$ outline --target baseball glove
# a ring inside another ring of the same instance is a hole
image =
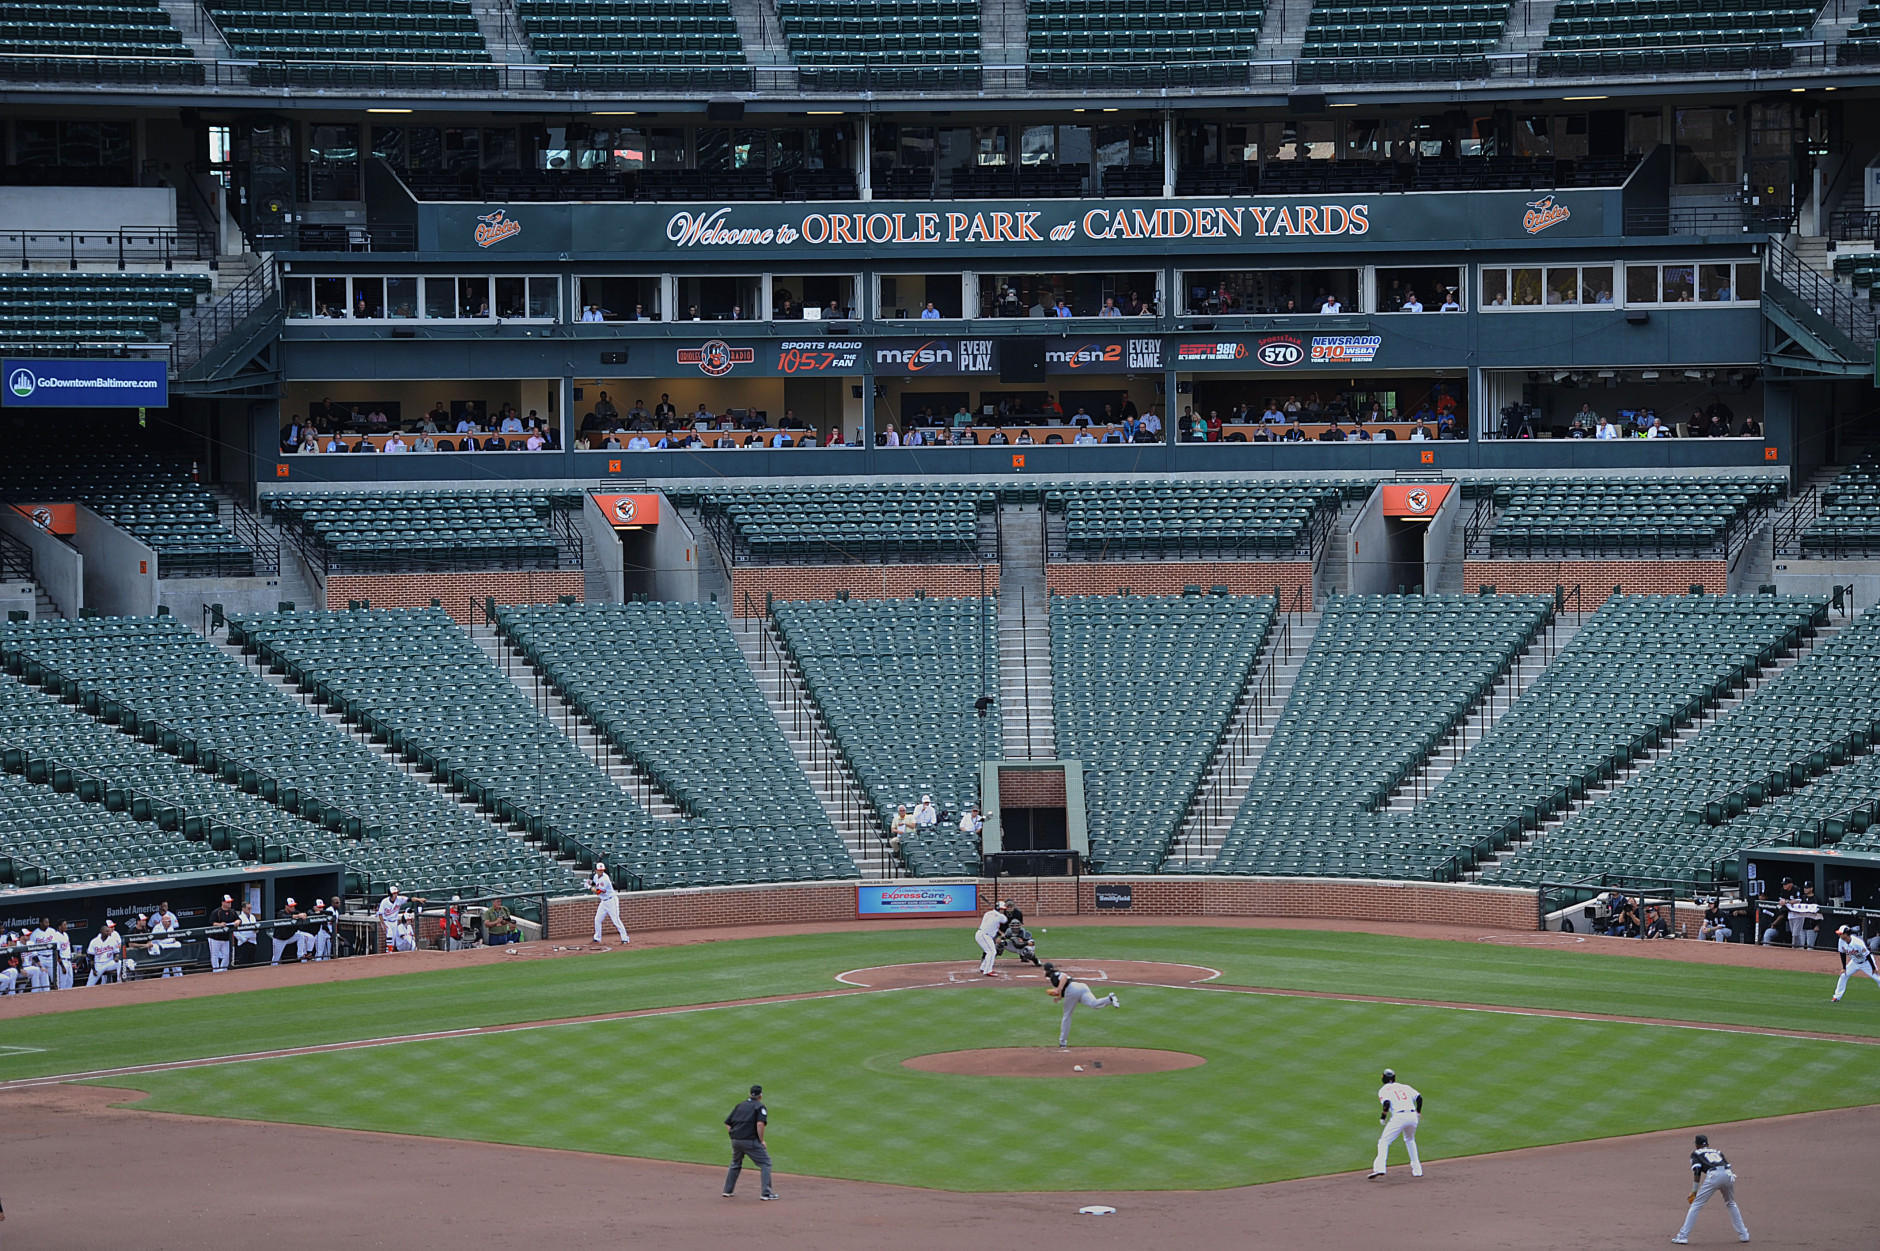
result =
[[[1050,987],[1046,989],[1049,996],[1055,998],[1061,998],[1063,993],[1061,989],[1057,987]]]
[[[1697,1193],[1694,1189],[1687,1197],[1687,1204],[1694,1203]]]

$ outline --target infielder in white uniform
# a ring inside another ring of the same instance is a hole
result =
[[[1390,1144],[1401,1135],[1406,1145],[1413,1177],[1422,1177],[1423,1171],[1416,1141],[1416,1135],[1423,1100],[1421,1094],[1409,1085],[1398,1082],[1394,1070],[1385,1069],[1382,1075],[1383,1085],[1378,1092],[1383,1126],[1370,1179],[1379,1179],[1385,1175]]]
[[[1009,905],[1004,901],[1000,901],[983,915],[973,938],[983,953],[979,968],[980,975],[994,976],[997,948],[997,935],[1007,920],[1006,910]]]
[[[1695,1137],[1695,1149],[1690,1156],[1694,1187],[1685,1221],[1672,1241],[1679,1244],[1686,1243],[1699,1213],[1713,1194],[1721,1191],[1739,1242],[1748,1243],[1750,1237],[1734,1197],[1735,1175],[1721,1152],[1709,1146],[1707,1135],[1698,1133]]]
[[[622,944],[630,943],[630,938],[620,916],[618,895],[603,862],[597,861],[588,883],[589,889],[599,897],[594,922],[594,943],[598,945],[603,942],[603,919],[611,920]]]
[[[1097,997],[1086,984],[1058,971],[1053,963],[1047,962],[1042,966],[1049,984],[1048,993],[1055,998],[1061,998],[1063,1005],[1061,1020],[1059,1048],[1067,1048],[1070,1025],[1075,1009],[1080,1006],[1095,1008],[1120,1008],[1120,1002],[1114,993],[1102,998]]]
[[[1833,1002],[1839,1002],[1843,995],[1850,977],[1862,973],[1880,985],[1880,973],[1876,973],[1874,955],[1860,935],[1852,926],[1843,926],[1837,931],[1838,939],[1837,946],[1843,965],[1832,999]]]

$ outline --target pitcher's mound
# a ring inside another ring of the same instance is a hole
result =
[[[1174,1051],[1130,1048],[1049,1048],[996,1048],[937,1053],[912,1057],[903,1061],[902,1066],[921,1071],[959,1075],[1015,1077],[1080,1077],[1167,1072],[1197,1067],[1207,1063],[1203,1056]]]

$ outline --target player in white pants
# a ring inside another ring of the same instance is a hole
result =
[[[1399,1136],[1403,1138],[1408,1152],[1412,1177],[1422,1177],[1423,1171],[1416,1141],[1416,1131],[1420,1121],[1422,1095],[1412,1087],[1397,1081],[1394,1070],[1384,1069],[1382,1076],[1383,1084],[1378,1095],[1383,1126],[1370,1179],[1375,1180],[1385,1175],[1390,1144]]]
[[[1721,1152],[1709,1146],[1707,1135],[1698,1133],[1695,1137],[1695,1148],[1690,1156],[1694,1187],[1686,1218],[1672,1241],[1679,1244],[1686,1243],[1699,1213],[1714,1193],[1721,1192],[1739,1242],[1748,1243],[1750,1236],[1735,1200],[1734,1190],[1735,1174]]]
[[[618,896],[610,877],[605,871],[605,863],[597,861],[588,884],[599,900],[594,921],[594,941],[597,945],[603,942],[603,919],[611,920],[622,944],[630,943],[630,937],[620,917]]]
[[[1838,939],[1837,948],[1843,962],[1843,966],[1832,998],[1832,1002],[1839,1002],[1843,995],[1850,977],[1862,973],[1880,985],[1880,973],[1876,973],[1874,955],[1860,935],[1852,926],[1843,926],[1837,931]]]
[[[1058,971],[1053,963],[1047,962],[1042,967],[1050,984],[1049,992],[1053,997],[1061,998],[1063,1006],[1061,1021],[1059,1047],[1067,1049],[1070,1026],[1075,1009],[1080,1006],[1095,1008],[1120,1008],[1120,1002],[1114,993],[1098,998],[1086,984]]]
[[[1007,920],[1006,909],[1009,905],[1004,901],[999,901],[994,908],[984,913],[974,935],[975,941],[983,953],[978,972],[985,976],[994,976],[997,948],[997,935]]]

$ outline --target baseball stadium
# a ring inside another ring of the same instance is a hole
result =
[[[908,0],[25,0],[0,6],[0,1117],[0,1249],[632,1244],[652,1248],[1554,1248],[1755,1242],[1839,1251],[1880,1244],[1861,1152],[1880,1132],[1880,360],[1880,7],[1711,0]]]

